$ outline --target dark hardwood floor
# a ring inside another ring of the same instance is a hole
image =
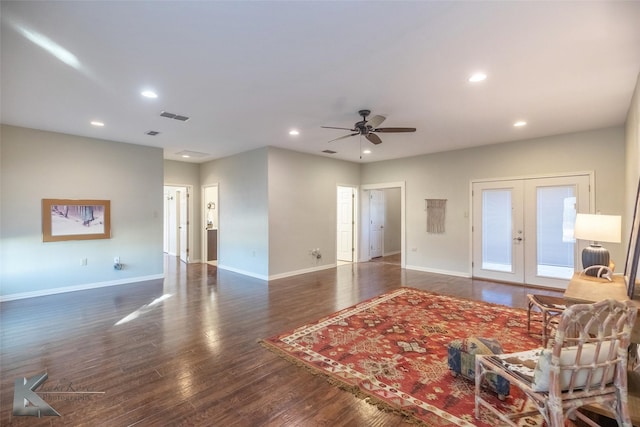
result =
[[[1,303],[0,425],[34,426],[65,425],[114,426],[186,425],[221,426],[411,426],[401,416],[385,412],[286,361],[260,346],[257,340],[291,329],[395,288],[408,286],[460,297],[525,308],[528,288],[405,270],[392,263],[374,262],[344,265],[333,269],[267,282],[221,270],[205,263],[186,266],[173,257],[166,257],[166,279]],[[48,380],[36,390],[61,416],[39,418],[12,415],[15,381],[24,377],[28,379],[42,372],[48,373]],[[534,291],[559,296],[555,291]]]

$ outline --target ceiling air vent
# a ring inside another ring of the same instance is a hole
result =
[[[337,152],[332,150],[326,149],[328,150],[324,150],[321,152],[328,154],[336,154]]]
[[[163,110],[160,114],[161,117],[163,117],[177,120],[181,121],[185,121],[189,120],[189,117],[183,115],[179,115],[172,113],[164,111]]]
[[[155,136],[161,133],[159,131],[155,131],[151,130],[145,133],[146,135]]]

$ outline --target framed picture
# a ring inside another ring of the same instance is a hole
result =
[[[60,199],[42,199],[42,220],[43,242],[65,241],[72,240],[110,239],[110,200],[82,200]]]
[[[632,224],[628,247],[627,256],[625,264],[624,276],[627,287],[628,295],[631,299],[634,299],[636,282],[640,259],[640,240],[638,236],[640,232],[640,183],[639,183],[637,192]]]

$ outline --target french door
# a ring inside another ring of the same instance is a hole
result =
[[[577,254],[587,244],[575,241],[573,234],[576,212],[589,213],[590,197],[590,175],[575,175],[549,178],[536,178],[502,181],[476,182],[472,184],[473,218],[472,232],[473,238],[473,263],[472,271],[474,277],[524,284],[530,284],[564,289],[576,269],[580,267]]]

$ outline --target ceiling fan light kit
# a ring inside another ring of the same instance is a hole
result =
[[[417,128],[399,127],[389,127],[377,128],[386,118],[385,116],[377,115],[373,116],[369,121],[367,118],[372,112],[366,108],[357,112],[363,119],[354,124],[353,128],[348,128],[327,126],[323,126],[321,128],[346,130],[353,133],[336,138],[328,142],[331,142],[347,138],[352,136],[361,135],[374,144],[377,145],[382,143],[382,141],[376,133],[390,133],[415,132]]]

